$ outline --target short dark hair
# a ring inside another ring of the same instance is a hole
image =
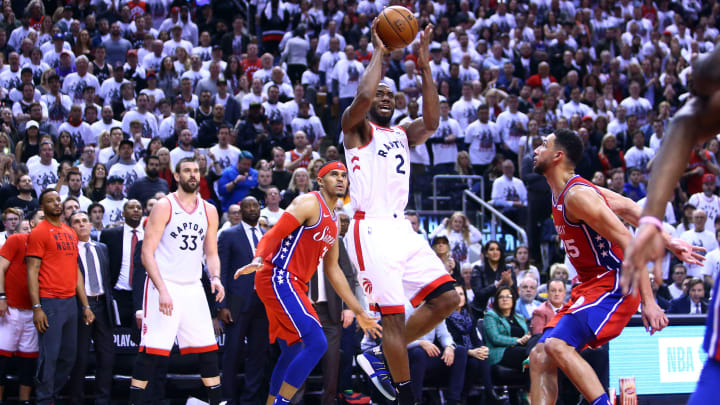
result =
[[[68,223],[72,223],[73,218],[77,215],[80,214],[86,215],[88,217],[88,221],[90,218],[88,212],[81,210],[77,210],[72,213],[68,219]]]
[[[562,148],[565,151],[568,158],[574,167],[581,161],[583,153],[584,147],[581,139],[574,131],[562,128],[555,132],[555,144]]]
[[[178,173],[180,172],[180,169],[183,163],[191,162],[196,163],[198,163],[197,162],[194,157],[185,157],[178,161],[175,168],[175,172]]]
[[[47,188],[43,190],[42,190],[38,198],[38,200],[41,206],[42,206],[43,200],[45,195],[51,192],[58,192],[53,188]]]
[[[515,308],[517,300],[517,293],[515,289],[507,285],[500,285],[497,289],[494,295],[494,300],[493,309],[496,313],[500,315],[498,307],[499,298],[501,294],[505,291],[509,291],[512,296],[512,302],[511,311],[510,315],[511,317],[515,315]]]
[[[98,207],[101,208],[101,209],[103,213],[105,212],[105,208],[102,204],[98,203],[95,202],[95,203],[90,204],[87,209],[88,213],[91,213],[94,209]]]

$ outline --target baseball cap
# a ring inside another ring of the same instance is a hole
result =
[[[269,120],[270,123],[283,122],[283,120],[281,116],[279,115],[273,115]]]
[[[593,119],[591,116],[587,115],[586,115],[582,118],[582,121],[591,121],[592,123]]]
[[[33,120],[28,120],[26,124],[26,130],[32,127],[39,128],[39,125],[37,121]]]
[[[147,73],[147,78],[156,78],[156,74],[155,71],[151,71]]]
[[[710,173],[707,173],[703,175],[702,180],[703,183],[715,183],[716,181],[716,176]]]
[[[116,61],[113,67],[113,69],[125,70],[124,69],[124,63],[121,61]]]
[[[171,8],[171,13],[179,13],[180,9],[179,7],[175,6]]]
[[[257,108],[261,107],[261,103],[257,102],[252,102],[249,104],[249,108]]]
[[[112,175],[108,177],[107,182],[108,184],[120,182],[120,183],[124,183],[124,179],[121,177],[117,175]]]
[[[443,242],[449,245],[449,239],[446,237],[448,236],[440,235],[439,235],[432,240],[432,246],[436,245],[438,243]]]
[[[131,49],[127,51],[126,56],[128,56],[132,55],[137,56],[138,54],[137,50],[135,49]]]
[[[435,44],[431,44],[430,48],[430,52],[441,51],[441,45],[437,43],[433,43]]]
[[[227,80],[223,77],[221,77],[216,81],[216,85],[227,84]]]
[[[59,39],[62,40],[64,39],[64,37],[62,33],[57,33],[53,35],[53,40]]]
[[[66,55],[71,56],[72,54],[69,50],[65,49],[63,49],[60,54],[62,57],[62,55]]]

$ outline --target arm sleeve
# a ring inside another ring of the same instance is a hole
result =
[[[271,259],[270,255],[274,254],[279,246],[282,240],[300,226],[299,222],[292,214],[285,212],[276,223],[263,237],[258,244],[256,251],[255,257],[261,257],[265,260],[270,261]]]

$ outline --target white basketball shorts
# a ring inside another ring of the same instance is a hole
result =
[[[33,322],[33,311],[28,309],[20,309],[12,307],[8,307],[8,312],[4,317],[0,317],[0,355],[8,357],[14,356],[32,358],[38,357],[38,333]]]

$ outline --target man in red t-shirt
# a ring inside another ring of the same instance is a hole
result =
[[[76,235],[72,229],[62,222],[62,206],[59,194],[54,189],[46,189],[40,194],[39,201],[46,218],[31,231],[28,238],[26,254],[28,289],[33,312],[33,321],[39,333],[39,366],[37,378],[36,398],[39,405],[51,404],[69,377],[76,357],[76,349],[78,313],[76,296],[82,305],[84,322],[88,325],[94,321],[94,315],[90,309],[84,287],[84,281],[78,265],[78,243]]]
[[[691,195],[702,192],[702,179],[704,174],[709,173],[716,175],[720,174],[720,170],[717,165],[712,162],[711,155],[707,150],[703,148],[703,144],[700,143],[695,145],[692,151],[688,165],[683,177],[686,178],[687,184],[688,195]]]
[[[18,397],[21,402],[29,401],[36,369],[36,363],[38,355],[38,335],[33,322],[33,314],[27,287],[27,274],[24,260],[29,232],[20,221],[16,230],[7,240],[0,250],[0,297],[0,379],[6,376],[8,360],[15,355],[19,385]],[[36,227],[40,216],[38,212],[30,221],[30,227]],[[0,399],[5,388],[0,385]]]

